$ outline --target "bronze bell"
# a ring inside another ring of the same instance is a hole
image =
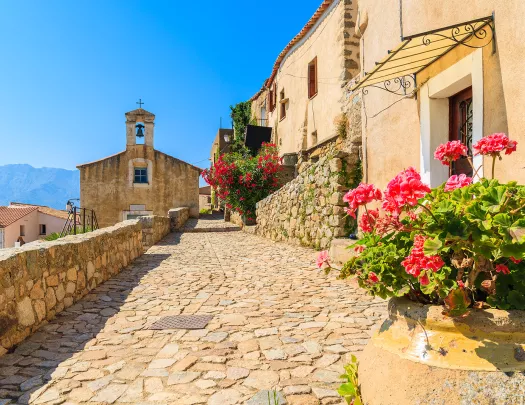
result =
[[[137,131],[136,136],[139,137],[144,137],[144,133],[143,131],[144,125],[140,124],[138,124],[136,125]]]

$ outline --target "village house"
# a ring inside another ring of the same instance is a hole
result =
[[[353,36],[357,9],[356,0],[325,0],[300,32],[289,43],[278,56],[270,75],[261,88],[252,98],[252,117],[261,126],[271,127],[273,142],[278,146],[281,156],[285,156],[285,165],[293,165],[302,154],[310,152],[318,146],[339,135],[341,126],[346,124],[345,114],[349,102],[345,89],[346,84],[359,73],[359,40]]]
[[[438,145],[450,140],[459,140],[467,144],[472,155],[472,145],[483,137],[496,132],[506,133],[521,146],[525,145],[524,121],[525,95],[520,85],[525,77],[523,65],[525,27],[522,20],[525,15],[525,2],[518,0],[501,1],[483,0],[472,2],[417,0],[382,2],[371,0],[359,0],[357,33],[361,38],[361,77],[350,89],[353,95],[362,93],[364,180],[382,187],[402,169],[412,166],[420,171],[425,182],[434,187],[447,180],[450,174],[472,174],[472,170],[464,160],[454,165],[451,172],[432,156]],[[496,165],[496,177],[502,181],[517,180],[520,184],[525,182],[525,166],[519,154],[512,154]],[[492,163],[490,158],[479,174],[490,177]],[[482,163],[482,156],[474,156],[474,165],[477,169]]]
[[[154,149],[154,125],[155,115],[140,108],[126,113],[126,150],[106,158],[77,166],[80,171],[80,198],[82,207],[94,210],[100,227],[106,227],[128,219],[150,215],[166,216],[171,208],[189,207],[191,217],[199,217],[199,177],[201,169]]]
[[[211,209],[212,202],[211,191],[211,186],[204,186],[199,188],[199,209],[202,210],[207,210]]]
[[[15,202],[11,202],[9,206],[4,206],[0,207],[0,248],[14,247],[17,241],[22,240],[26,243],[34,241],[45,237],[53,233],[60,233],[63,229],[68,216],[68,212],[54,209],[49,207]]]

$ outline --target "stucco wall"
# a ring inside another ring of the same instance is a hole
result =
[[[39,212],[38,213],[38,224],[46,224],[46,235],[49,235],[53,233],[61,233],[65,224],[66,220],[61,218]],[[42,235],[39,236],[42,237]]]
[[[35,210],[17,221],[13,223],[5,228],[5,237],[4,242],[6,248],[14,247],[15,243],[20,235],[20,226],[23,225],[25,226],[25,236],[22,236],[25,242],[30,242],[39,239],[38,212]]]
[[[310,147],[336,134],[336,119],[341,115],[345,97],[343,89],[344,84],[359,72],[358,40],[353,37],[357,7],[355,1],[340,0],[334,2],[325,13],[319,23],[297,44],[290,50],[281,64],[275,80],[277,84],[277,104],[273,112],[268,112],[268,126],[273,128],[273,140],[279,147],[280,154],[295,153]],[[318,94],[309,100],[308,96],[308,81],[307,77],[308,65],[317,56]],[[260,108],[267,99],[267,92],[263,92],[252,104],[252,114],[260,120]],[[280,119],[280,94],[283,89],[288,100],[286,104],[286,118]],[[316,137],[311,134],[317,131]]]
[[[525,26],[522,21],[525,14],[525,2],[518,0],[501,1],[491,0],[480,0],[468,3],[449,0],[438,2],[431,0],[403,0],[403,31],[405,36],[464,22],[495,13],[497,44],[497,52],[493,55],[491,45],[482,49],[483,116],[481,134],[485,136],[495,132],[507,132],[513,140],[518,140],[518,152],[497,163],[496,176],[503,181],[517,180],[525,184],[524,151],[519,145],[525,145],[525,134],[522,129],[525,125],[525,94],[519,85],[525,78],[523,63]],[[421,97],[403,100],[392,106],[400,98],[378,89],[372,89],[364,96],[363,125],[366,147],[366,167],[367,181],[383,187],[397,172],[411,165],[420,169]],[[384,58],[388,50],[400,43],[400,28],[399,17],[399,2],[379,2],[372,0],[359,0],[359,9],[362,16],[368,13],[368,23],[362,39],[363,58],[362,63],[364,71],[370,71],[376,62]],[[474,53],[475,49],[459,46],[418,75],[417,82],[421,84]],[[491,162],[486,162],[488,170]]]
[[[199,169],[184,162],[144,145],[128,145],[127,150],[119,154],[97,162],[80,166],[81,198],[81,206],[95,210],[98,222],[101,227],[110,226],[123,220],[123,211],[130,211],[130,205],[145,205],[146,210],[154,215],[167,216],[169,209],[184,206],[189,207],[191,216],[198,217],[199,209]],[[130,161],[134,159],[143,159],[151,162],[151,185],[135,185],[130,177]]]
[[[142,219],[126,221],[113,226],[85,234],[66,237],[53,242],[39,241],[29,243],[20,248],[4,249],[0,251],[0,355],[32,333],[65,308],[69,307],[94,288],[121,271],[144,251],[143,237],[147,231],[151,238],[151,242],[155,243],[169,232],[169,218],[150,217]]]

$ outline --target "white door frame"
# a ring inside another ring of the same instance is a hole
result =
[[[483,137],[483,76],[482,49],[478,49],[437,75],[433,77],[420,88],[420,170],[423,181],[433,187],[439,186],[448,179],[448,166],[442,165],[440,161],[434,159],[434,152],[439,145],[449,140],[449,102],[448,98],[471,86],[473,94],[473,145]],[[474,156],[474,167],[479,168],[483,162],[482,156]],[[484,176],[482,167],[478,173],[480,177]]]

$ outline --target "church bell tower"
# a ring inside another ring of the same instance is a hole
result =
[[[154,132],[154,125],[155,115],[141,108],[139,108],[126,113],[125,112],[126,122],[126,143],[127,147],[142,144],[153,148]],[[142,105],[141,100],[138,104]]]

